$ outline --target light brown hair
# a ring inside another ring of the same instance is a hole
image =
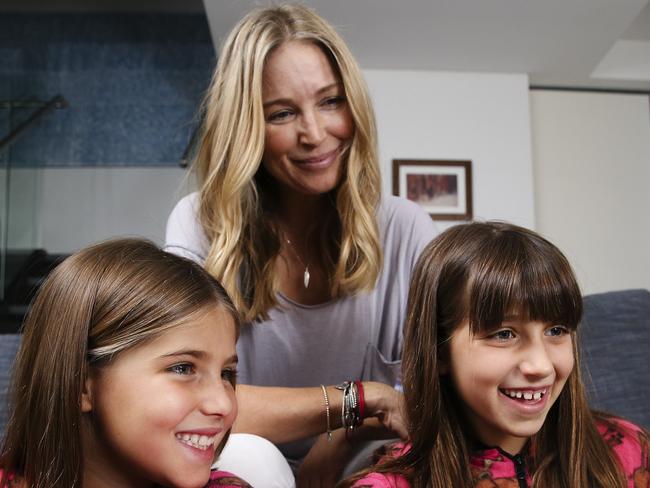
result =
[[[613,454],[597,431],[595,420],[601,417],[589,409],[580,375],[577,328],[582,315],[582,300],[580,290],[568,261],[556,246],[532,231],[506,223],[488,222],[456,226],[439,235],[423,252],[415,268],[409,295],[403,355],[403,379],[409,437],[413,448],[406,454],[367,471],[402,473],[414,488],[471,487],[475,485],[469,465],[470,450],[473,440],[449,375],[442,374],[438,366],[448,361],[448,342],[453,332],[464,320],[468,320],[472,334],[496,329],[513,310],[527,320],[561,324],[571,331],[575,361],[575,365],[562,392],[551,409],[540,431],[530,439],[529,466],[534,486],[560,488],[625,488],[625,481]],[[348,485],[364,473],[343,484]]]
[[[38,291],[25,323],[21,347],[17,355],[11,393],[11,412],[0,456],[0,466],[4,473],[0,486],[11,486],[5,477],[10,473],[20,476],[30,488],[80,488],[83,477],[83,458],[81,448],[81,424],[86,421],[80,409],[83,386],[91,368],[102,367],[122,352],[152,339],[167,330],[195,320],[209,308],[220,306],[230,314],[238,328],[239,319],[232,303],[219,283],[195,263],[162,251],[152,243],[133,239],[106,242],[86,248],[68,258],[51,273]]]
[[[313,245],[322,247],[318,253],[331,277],[330,285],[332,297],[372,288],[375,284],[382,262],[376,213],[380,195],[380,175],[377,156],[375,120],[369,96],[360,70],[345,43],[330,25],[307,7],[287,4],[251,12],[236,25],[224,42],[210,88],[204,103],[203,125],[195,163],[200,185],[200,222],[211,245],[204,265],[223,285],[247,320],[268,318],[268,310],[276,304],[277,281],[273,268],[281,248],[270,195],[270,177],[261,166],[265,140],[265,122],[262,98],[262,81],[264,66],[271,52],[283,43],[294,41],[312,42],[324,51],[343,85],[346,99],[354,124],[354,134],[343,155],[344,175],[339,187],[330,195],[330,210],[319,225],[320,234],[312,239]]]

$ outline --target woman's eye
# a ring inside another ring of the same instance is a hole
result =
[[[345,101],[345,98],[342,96],[332,96],[334,97],[329,97],[323,100],[322,105],[326,107],[327,108],[337,108],[341,106]]]
[[[546,335],[549,336],[558,337],[569,333],[568,329],[566,327],[562,326],[554,326],[546,330]]]
[[[222,369],[221,375],[222,379],[232,384],[233,385],[235,385],[237,377],[237,371],[234,369],[227,368],[223,370]]]
[[[271,114],[267,117],[267,121],[270,122],[283,122],[290,119],[293,114],[293,112],[289,110],[281,110]]]
[[[193,365],[188,363],[181,363],[171,366],[168,370],[171,372],[180,375],[188,375],[192,374],[195,370]]]
[[[489,336],[489,337],[494,339],[498,341],[506,341],[514,338],[515,337],[514,332],[508,329],[502,329],[495,332]]]

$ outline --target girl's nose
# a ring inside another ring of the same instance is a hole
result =
[[[544,345],[539,343],[531,344],[531,345],[523,351],[522,359],[520,365],[520,369],[524,375],[539,378],[544,378],[553,374],[554,370],[553,363]]]
[[[205,415],[218,416],[224,417],[230,415],[236,407],[236,401],[234,389],[229,383],[225,382],[220,379],[210,381],[211,384],[203,386],[200,393],[201,397],[201,402],[200,406],[201,410]]]
[[[300,143],[312,146],[318,146],[325,138],[326,133],[323,122],[320,115],[315,110],[304,114],[302,118],[302,122],[300,130]]]

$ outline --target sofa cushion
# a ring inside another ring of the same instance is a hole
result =
[[[7,410],[8,399],[7,395],[11,379],[11,374],[13,370],[14,359],[20,344],[21,337],[20,334],[0,334],[0,433],[4,433],[4,428],[8,419],[8,408]]]
[[[650,364],[648,360],[650,349],[650,291],[640,289],[610,292],[586,296],[584,300],[585,310],[581,328],[582,361],[584,378],[592,407],[622,416],[646,428],[650,428]]]

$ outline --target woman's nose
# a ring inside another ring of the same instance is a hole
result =
[[[323,121],[321,117],[316,111],[305,113],[302,118],[302,122],[300,132],[300,143],[307,145],[316,146],[320,144],[325,138],[326,133]]]

